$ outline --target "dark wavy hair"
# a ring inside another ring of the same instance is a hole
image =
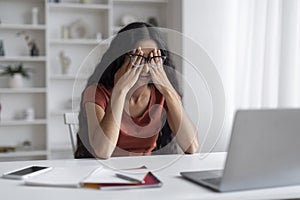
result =
[[[134,22],[121,29],[113,39],[108,49],[104,54],[100,62],[96,67],[93,73],[89,78],[87,82],[86,88],[95,83],[101,83],[108,89],[114,88],[114,75],[122,65],[125,59],[126,53],[134,49],[138,41],[150,39],[156,42],[158,49],[160,49],[163,55],[167,57],[164,63],[164,69],[171,83],[180,96],[181,96],[177,79],[175,73],[175,67],[170,57],[170,53],[168,50],[166,40],[160,30],[147,23],[141,22]],[[95,157],[94,153],[89,143],[87,121],[83,114],[83,109],[81,109],[79,115],[79,131],[77,135],[77,149],[75,153],[75,158],[86,158]],[[158,150],[172,142],[173,136],[167,120],[159,134],[157,142],[157,146],[153,151]],[[81,102],[83,100],[83,90]]]

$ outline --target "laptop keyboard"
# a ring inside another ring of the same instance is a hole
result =
[[[197,183],[208,186],[214,186],[214,188],[218,188],[221,184],[221,182],[223,174],[223,170],[212,170],[208,171],[203,171],[187,172],[183,172],[182,176],[183,175],[186,178]]]

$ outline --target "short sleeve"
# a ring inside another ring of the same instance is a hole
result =
[[[105,110],[107,106],[109,99],[109,95],[107,91],[104,87],[105,86],[99,85],[90,85],[92,86],[87,87],[84,92],[83,97],[82,106],[84,107],[85,104],[89,102],[91,102],[96,104],[103,108]]]

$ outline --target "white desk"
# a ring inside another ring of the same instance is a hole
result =
[[[10,162],[4,162],[0,163],[0,174],[18,168],[33,164],[39,164],[51,166],[62,166],[67,167],[71,166],[98,165],[101,163],[119,168],[135,167],[145,165],[151,169],[155,169],[155,173],[164,185],[160,188],[153,188],[129,190],[108,191],[80,188],[64,188],[42,187],[25,186],[21,181],[0,179],[0,198],[4,200],[12,199],[16,200],[20,199],[41,200],[55,199],[86,200],[94,199],[98,200],[119,199],[149,199],[153,200],[162,199],[203,199],[207,200],[212,199],[277,199],[300,197],[300,186],[266,189],[250,191],[226,193],[221,193],[213,192],[207,189],[183,179],[179,175],[180,171],[204,170],[213,169],[221,169],[224,164],[226,153],[214,153],[202,158],[198,154],[180,156],[176,155],[160,156],[148,156],[134,157],[112,158],[104,161],[88,160],[56,160],[34,161]]]

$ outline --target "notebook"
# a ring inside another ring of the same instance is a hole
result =
[[[82,167],[62,168],[58,167],[54,167],[51,171],[45,173],[25,180],[25,185],[36,186],[64,187],[69,187],[76,188],[80,187],[89,188],[99,189],[103,190],[122,189],[147,188],[146,187],[162,187],[162,182],[151,172],[147,168],[143,167],[119,170],[114,170],[100,166],[94,167],[96,166],[80,166]],[[134,181],[118,177],[117,174],[121,175],[120,174],[138,181]]]

